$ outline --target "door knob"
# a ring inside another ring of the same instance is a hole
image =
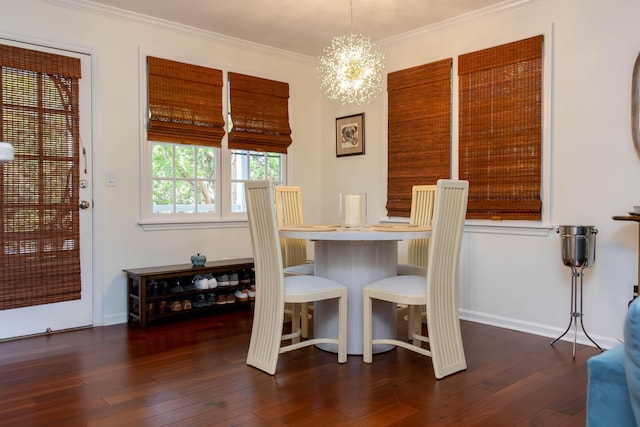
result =
[[[85,200],[81,200],[79,204],[79,208],[82,209],[86,209],[90,207],[90,203],[89,202]]]

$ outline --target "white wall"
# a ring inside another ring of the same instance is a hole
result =
[[[189,256],[198,250],[212,259],[251,256],[247,228],[171,231],[142,231],[138,225],[140,149],[138,82],[138,53],[140,48],[219,68],[290,82],[290,107],[294,142],[290,156],[290,183],[303,186],[306,222],[337,222],[338,192],[363,190],[369,194],[369,220],[375,221],[386,216],[386,94],[365,106],[344,106],[324,99],[319,90],[315,64],[306,58],[213,37],[202,32],[83,10],[67,0],[1,0],[0,5],[0,35],[89,52],[94,55],[94,188],[95,202],[94,273],[99,315],[95,324],[126,322],[125,279],[121,269],[188,262]],[[551,143],[550,225],[584,224],[598,227],[596,265],[585,272],[584,322],[588,332],[601,344],[609,347],[621,333],[622,320],[637,276],[637,224],[611,221],[611,216],[625,213],[639,203],[640,162],[629,135],[631,71],[640,46],[637,28],[640,6],[638,0],[534,0],[517,7],[472,17],[382,42],[389,72],[553,30],[553,61],[545,57],[546,66],[553,64],[552,95],[549,112]],[[561,264],[559,236],[552,230],[542,236],[484,233],[475,228],[467,230],[463,246],[460,297],[465,318],[557,337],[569,322],[569,269]],[[366,112],[366,155],[335,158],[335,117]],[[104,171],[117,171],[118,187],[104,187]]]
[[[545,33],[545,43],[553,43],[552,58],[545,58],[545,67],[553,66],[548,117],[550,121],[550,231],[541,235],[486,233],[479,227],[467,228],[463,245],[460,293],[463,317],[484,322],[555,337],[563,332],[570,320],[570,269],[562,264],[560,238],[554,230],[557,225],[595,225],[597,229],[596,264],[584,272],[584,323],[588,333],[600,344],[609,347],[621,335],[622,321],[637,278],[638,224],[611,220],[612,215],[622,215],[640,203],[640,161],[631,141],[630,126],[631,71],[640,47],[637,26],[640,4],[637,0],[536,0],[528,2],[512,2],[509,7],[452,21],[446,24],[383,41],[381,45],[387,56],[386,72],[394,71],[529,37]],[[332,138],[332,118],[365,110],[367,155],[350,158],[336,158],[329,146],[323,148],[323,170],[332,172],[323,181],[323,199],[332,201],[339,192],[354,189],[369,192],[370,221],[385,217],[386,94],[382,93],[374,104],[364,107],[346,107],[323,102],[322,129],[328,146]],[[326,203],[323,210],[323,219],[335,220],[336,204]]]
[[[0,36],[92,53],[94,60],[94,110],[93,171],[95,204],[94,213],[94,273],[97,325],[126,322],[126,283],[122,268],[189,263],[190,255],[199,252],[211,259],[252,257],[247,227],[202,230],[160,231],[143,231],[138,224],[140,208],[140,142],[139,50],[171,58],[290,83],[290,119],[293,141],[289,157],[289,177],[297,184],[303,186],[308,194],[320,194],[320,162],[312,160],[320,158],[320,94],[315,73],[316,64],[307,58],[218,37],[176,26],[171,27],[140,19],[124,19],[109,13],[90,12],[85,8],[74,7],[74,3],[37,0],[1,0],[0,5]],[[319,222],[318,200],[307,196],[305,214],[309,221]],[[104,177],[106,170],[117,172],[118,187],[106,187]]]

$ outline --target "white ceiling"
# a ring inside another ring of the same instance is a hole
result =
[[[166,20],[196,28],[309,56],[319,56],[334,36],[351,33],[351,13],[350,0],[92,0],[92,2]],[[514,0],[353,0],[353,32],[366,34],[375,42],[467,14],[506,3],[514,4]]]

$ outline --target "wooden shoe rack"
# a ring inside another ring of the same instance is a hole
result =
[[[190,264],[128,269],[123,270],[127,275],[128,323],[138,323],[141,328],[152,322],[163,320],[184,318],[189,316],[219,312],[223,310],[250,308],[250,303],[237,300],[233,303],[212,305],[203,307],[194,307],[193,303],[200,295],[219,294],[233,294],[238,289],[249,287],[249,284],[243,283],[232,286],[219,286],[213,289],[184,290],[174,293],[169,290],[179,282],[182,286],[190,284],[195,276],[210,274],[216,276],[235,273],[239,274],[243,271],[252,269],[254,265],[251,258],[229,260],[211,261],[200,267],[194,267]],[[193,308],[176,311],[172,311],[167,308],[171,302],[190,300]]]

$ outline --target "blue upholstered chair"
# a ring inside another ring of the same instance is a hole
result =
[[[588,362],[587,427],[627,427],[640,426],[640,297],[630,304],[625,320],[624,329],[624,343],[619,344],[601,354],[591,357]]]

